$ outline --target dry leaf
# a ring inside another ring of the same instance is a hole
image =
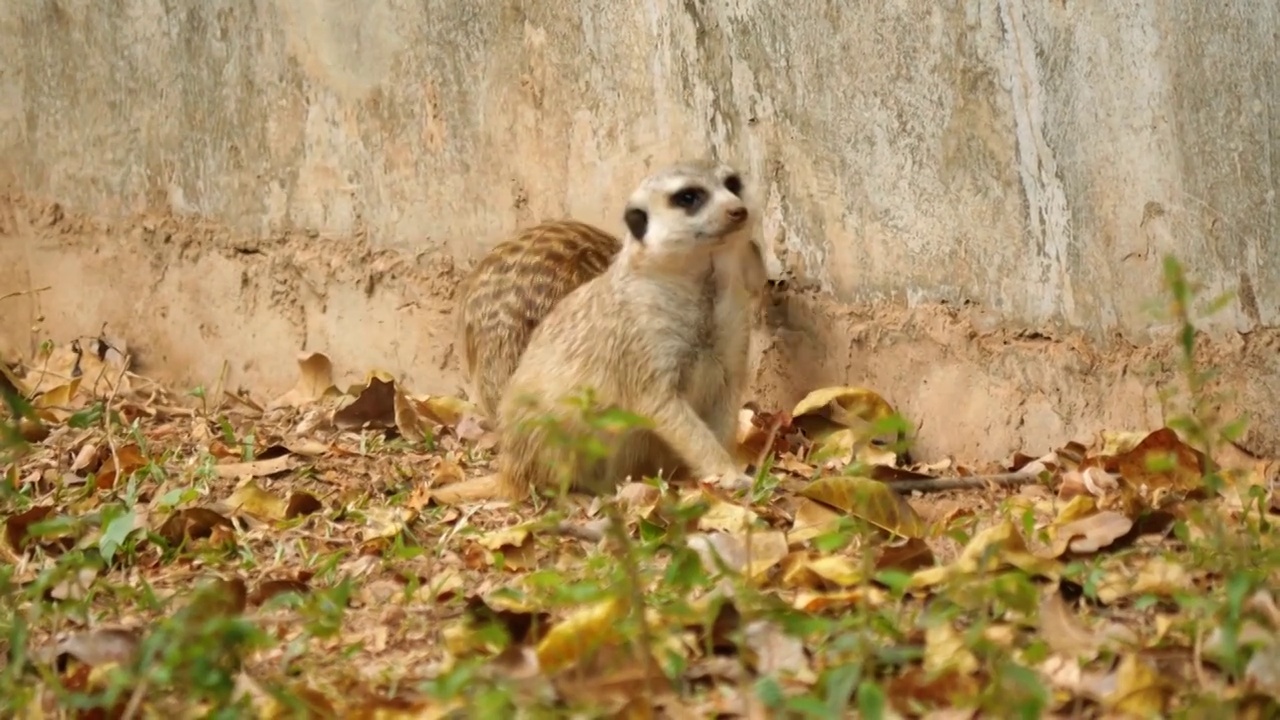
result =
[[[55,507],[47,505],[32,506],[24,511],[5,519],[5,534],[8,545],[14,550],[20,552],[24,551],[33,539],[27,535],[30,526],[41,522],[54,512]]]
[[[880,396],[867,388],[849,387],[828,387],[811,392],[796,405],[791,412],[793,422],[799,424],[801,418],[820,416],[846,428],[859,429],[880,420],[891,417],[896,411]]]
[[[248,480],[237,488],[233,494],[224,502],[232,511],[239,511],[264,521],[275,521],[284,519],[287,507],[286,500],[264,489],[252,480]]]
[[[698,529],[704,531],[720,531],[734,533],[745,531],[759,516],[749,508],[733,502],[716,498],[710,498],[710,504],[706,512],[698,518],[697,525]]]
[[[1077,554],[1094,553],[1128,534],[1135,524],[1131,519],[1120,513],[1112,511],[1102,511],[1054,527],[1052,557],[1058,557],[1069,551]]]
[[[892,543],[885,543],[880,546],[879,555],[875,564],[875,568],[877,572],[890,569],[908,572],[912,572],[920,568],[933,566],[936,562],[932,551],[927,543],[921,538],[907,538],[900,542]]]
[[[743,631],[745,650],[744,656],[759,674],[810,684],[816,681],[816,677],[810,667],[808,656],[801,640],[787,634],[776,624],[763,620],[756,620],[747,624]]]
[[[618,630],[617,623],[627,612],[627,604],[615,596],[579,610],[551,628],[547,634],[537,646],[536,652],[539,666],[546,672],[554,673],[581,662],[588,653],[612,641]]]
[[[924,669],[930,673],[953,672],[968,676],[974,675],[979,666],[979,660],[969,649],[962,635],[948,622],[938,622],[925,629]]]
[[[811,559],[806,565],[808,570],[823,579],[842,587],[847,587],[859,584],[866,579],[863,567],[847,556],[839,555]]]
[[[788,534],[788,538],[792,544],[804,543],[816,537],[832,532],[838,528],[842,515],[827,505],[805,498],[801,498],[795,509],[792,528]]]
[[[1166,488],[1181,492],[1203,489],[1203,479],[1205,464],[1203,455],[1181,441],[1173,430],[1166,427],[1151,433],[1129,451],[1115,457],[1107,466],[1114,464],[1115,470],[1132,486],[1145,487],[1149,489]]]
[[[1131,717],[1158,717],[1164,713],[1167,685],[1162,681],[1159,671],[1145,660],[1134,654],[1128,654],[1122,658],[1119,665],[1107,684],[1099,699],[1106,708],[1126,714]]]
[[[652,513],[661,499],[662,495],[660,489],[648,483],[630,482],[619,488],[616,494],[618,504],[628,518],[648,518]]]
[[[1099,633],[1087,628],[1069,607],[1056,590],[1049,590],[1040,607],[1039,624],[1041,635],[1048,643],[1051,650],[1073,662],[1079,660],[1088,661],[1096,658],[1102,650],[1114,651],[1124,644],[1137,645],[1138,639],[1131,629],[1116,623],[1106,623]]]
[[[299,378],[297,383],[291,390],[268,404],[268,410],[280,407],[301,407],[318,401],[326,397],[339,394],[333,382],[332,362],[325,354],[317,352],[303,352],[298,354]]]
[[[457,426],[464,416],[475,416],[478,411],[474,404],[458,398],[449,396],[429,396],[416,400],[420,412],[425,418],[438,425],[449,427]]]
[[[262,605],[275,596],[287,593],[293,593],[304,596],[310,589],[306,582],[290,579],[276,579],[261,581],[247,597],[247,604],[255,606]]]
[[[95,479],[96,487],[101,490],[106,490],[115,487],[121,479],[126,480],[135,472],[146,466],[149,462],[142,454],[141,450],[137,444],[131,443],[118,448],[113,459],[108,459],[103,462]]]
[[[163,524],[157,532],[169,545],[176,546],[187,540],[198,540],[212,537],[218,527],[232,533],[235,528],[229,519],[210,509],[197,507],[176,510]]]
[[[291,495],[288,501],[284,515],[285,519],[290,519],[301,516],[313,514],[323,509],[323,507],[319,500],[309,493],[304,491],[295,491]]]
[[[375,376],[369,378],[368,384],[359,393],[354,401],[336,411],[333,416],[333,424],[340,429],[387,428],[396,427],[396,417],[395,404],[396,390],[394,381],[388,381]]]
[[[1180,592],[1188,591],[1194,587],[1191,577],[1183,565],[1158,557],[1138,559],[1136,569],[1128,565],[1121,565],[1110,568],[1098,582],[1097,595],[1100,601],[1109,605],[1120,598],[1149,593],[1158,596],[1171,597]]]
[[[805,497],[824,503],[848,514],[862,519],[889,532],[906,537],[923,537],[927,526],[905,499],[884,483],[866,478],[841,475],[820,478],[809,483],[801,493]]]
[[[1016,567],[1026,573],[1056,580],[1060,574],[1057,560],[1036,556],[1027,549],[1025,541],[1012,522],[1005,520],[984,530],[973,537],[956,560],[948,565],[927,568],[914,573],[908,585],[910,589],[917,590],[935,585],[961,575],[978,575],[992,572],[1006,566]]]
[[[692,534],[688,539],[688,545],[698,553],[706,570],[713,575],[720,574],[722,566],[731,572],[745,574],[753,580],[757,580],[767,571],[779,563],[788,553],[786,534],[778,531],[756,531],[751,533],[749,544],[746,534],[736,535],[728,533]],[[748,560],[751,566],[748,572]]]
[[[250,477],[265,477],[289,471],[301,465],[300,459],[291,455],[283,455],[272,458],[248,462],[215,464],[213,469],[219,477],[227,478]]]

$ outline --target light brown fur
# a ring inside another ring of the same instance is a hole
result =
[[[554,305],[578,286],[602,273],[623,245],[619,238],[591,225],[573,220],[553,220],[522,229],[490,250],[467,275],[460,288],[456,334],[468,394],[487,417],[494,419],[503,392],[533,332]]]
[[[765,282],[764,263],[745,223],[746,204],[725,183],[738,174],[723,164],[698,162],[673,166],[646,178],[629,201],[626,217],[631,234],[610,269],[562,298],[533,333],[499,407],[499,475],[505,495],[523,498],[532,490],[556,489],[563,479],[573,489],[604,493],[622,480],[684,469],[701,478],[711,476],[736,487],[747,481],[730,453],[746,381],[750,335]],[[579,409],[566,401],[590,387],[597,408],[617,408],[647,418],[651,429],[632,429],[602,441],[611,452],[604,460],[584,456],[574,444],[563,445],[541,420],[552,419],[571,435],[584,430]],[[676,206],[681,187],[705,186],[708,196],[697,208]],[[636,210],[646,215],[644,227],[632,223]]]

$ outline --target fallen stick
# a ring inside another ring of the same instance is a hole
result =
[[[903,494],[911,492],[935,492],[960,489],[979,489],[997,487],[1013,487],[1040,482],[1041,474],[1017,473],[939,478],[929,478],[882,481],[897,492]]]

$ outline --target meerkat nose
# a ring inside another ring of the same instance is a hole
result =
[[[729,210],[728,214],[731,219],[735,221],[742,221],[746,219],[748,215],[748,208],[741,206]]]

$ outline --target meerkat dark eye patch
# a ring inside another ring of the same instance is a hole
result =
[[[724,182],[725,188],[738,197],[740,197],[743,189],[743,182],[739,175],[734,174],[726,178]]]
[[[703,188],[695,186],[690,186],[681,189],[670,196],[670,201],[672,205],[683,209],[689,214],[696,213],[705,203],[708,197],[707,191]]]
[[[626,210],[624,214],[624,220],[626,225],[632,236],[639,241],[643,241],[647,228],[648,220],[648,216],[647,212],[639,208],[632,208]]]

